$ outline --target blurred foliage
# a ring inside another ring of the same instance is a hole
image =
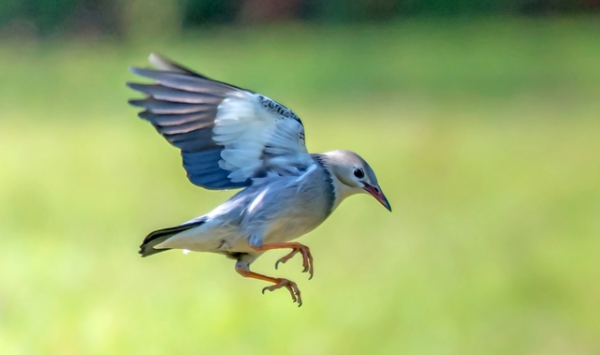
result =
[[[181,29],[188,29],[212,24],[235,23],[253,23],[260,24],[296,20],[303,20],[324,23],[343,23],[376,21],[417,16],[426,17],[438,16],[447,17],[460,17],[478,15],[545,15],[597,11],[600,7],[600,0],[398,0],[186,0],[17,0],[3,0],[0,4],[0,34],[36,37],[63,34],[89,35],[106,34],[131,37],[148,36],[163,36],[176,33]]]
[[[600,164],[600,99],[600,24],[596,18],[487,19],[405,20],[384,25],[340,26],[273,25],[246,30],[222,28],[189,33],[177,40],[125,43],[109,40],[0,41],[0,151],[2,155],[0,174],[0,355],[35,354],[390,354],[591,355],[600,353],[600,262]],[[291,107],[305,123],[308,149],[315,152],[344,148],[356,150],[371,163],[395,211],[390,214],[368,195],[349,198],[321,227],[299,240],[312,248],[316,267],[315,279],[308,281],[296,259],[274,271],[274,261],[284,253],[267,253],[252,266],[255,271],[294,279],[303,291],[304,305],[298,310],[284,290],[260,295],[264,282],[240,278],[233,269],[233,262],[218,255],[172,251],[141,260],[136,249],[147,232],[184,221],[213,209],[233,192],[204,191],[187,182],[178,151],[167,144],[125,101],[138,95],[125,88],[124,81],[138,80],[125,70],[128,65],[144,66],[149,51],[158,51],[210,76],[261,92]]]

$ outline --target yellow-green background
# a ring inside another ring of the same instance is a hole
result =
[[[177,40],[128,44],[109,40],[52,39],[43,43],[5,39],[0,44],[0,354],[570,354],[599,354],[600,348],[600,26],[597,18],[576,17],[559,19],[416,20],[376,25],[339,26],[277,25],[251,29],[215,29],[190,33]],[[356,150],[371,163],[394,209],[391,214],[366,195],[348,199],[321,228],[300,239],[314,251],[316,274],[310,282],[296,259],[275,271],[272,264],[282,253],[270,252],[253,265],[253,270],[298,281],[305,303],[298,309],[284,290],[260,295],[264,282],[242,278],[233,271],[233,262],[219,255],[171,252],[141,260],[136,250],[145,233],[201,215],[225,200],[232,192],[208,192],[188,183],[177,153],[125,103],[135,95],[123,83],[136,79],[125,70],[130,65],[143,66],[150,51],[158,51],[208,75],[265,94],[291,107],[304,121],[309,150],[316,152],[342,148]]]

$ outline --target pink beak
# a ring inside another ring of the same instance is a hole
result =
[[[368,184],[364,184],[364,185],[363,189],[369,193],[387,209],[391,212],[391,207],[387,199],[383,193],[380,188]]]

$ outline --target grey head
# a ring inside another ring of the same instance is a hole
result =
[[[376,175],[373,170],[366,161],[357,154],[353,152],[345,150],[335,150],[320,155],[325,166],[332,176],[336,197],[336,206],[344,199],[349,196],[360,193],[365,193],[372,196],[391,212],[391,207],[389,203],[377,181]]]

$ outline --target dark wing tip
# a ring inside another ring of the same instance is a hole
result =
[[[126,102],[128,102],[128,104],[132,106],[146,108],[142,105],[145,103],[146,99],[130,99]]]
[[[127,82],[126,85],[131,89],[151,96],[161,89],[161,86],[157,84],[144,84]]]
[[[131,89],[138,91],[140,91],[137,89],[141,86],[139,85],[143,85],[143,84],[128,82],[126,82],[126,86]]]
[[[177,63],[163,56],[157,54],[153,52],[149,56],[149,62],[156,68],[163,71],[167,71],[180,73],[198,77],[208,79],[207,77]]]
[[[129,71],[134,74],[139,76],[157,81],[160,81],[161,77],[163,79],[168,78],[170,74],[174,74],[171,72],[167,72],[159,70],[153,69],[134,67],[129,67]],[[182,75],[183,74],[177,73],[178,75]]]
[[[128,71],[131,73],[136,75],[145,77],[148,72],[152,72],[156,70],[141,68],[131,66],[133,67],[128,67]]]

